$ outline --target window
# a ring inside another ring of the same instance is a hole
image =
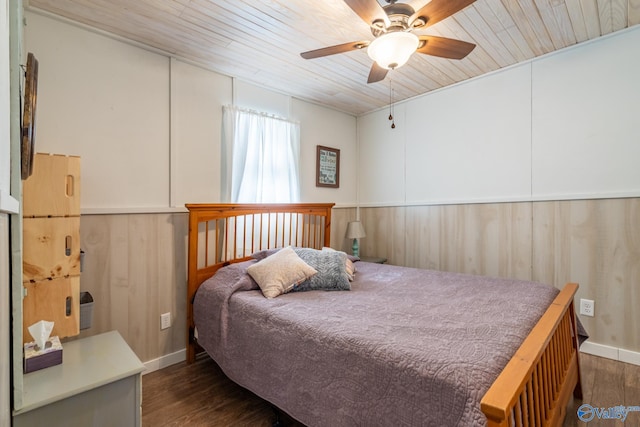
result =
[[[222,179],[224,200],[235,203],[286,203],[299,202],[300,196],[299,173],[300,132],[298,123],[278,117],[226,105],[223,109],[223,174]]]

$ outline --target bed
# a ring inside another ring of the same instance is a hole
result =
[[[577,328],[573,299],[578,284],[569,283],[561,290],[537,283],[431,271],[359,262],[349,292],[292,292],[267,300],[246,271],[258,262],[256,254],[267,255],[268,249],[285,247],[322,249],[330,246],[332,204],[247,205],[243,204],[189,204],[189,235],[187,331],[187,362],[193,362],[200,343],[229,377],[307,425],[461,425],[518,426],[561,425],[571,393],[581,398]]]

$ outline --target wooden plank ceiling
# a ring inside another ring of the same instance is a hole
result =
[[[383,82],[366,84],[371,62],[364,50],[309,60],[300,58],[300,52],[353,41],[374,39],[369,28],[342,0],[47,0],[28,0],[28,7],[43,10],[162,50],[179,58],[190,60],[216,72],[356,115],[388,105],[391,79],[396,101],[416,96],[451,84],[620,30],[640,23],[640,0],[478,0],[466,9],[416,34],[439,35],[474,43],[478,46],[464,60],[451,60],[415,54],[405,66],[389,73]],[[422,0],[408,1],[416,10],[428,1]]]

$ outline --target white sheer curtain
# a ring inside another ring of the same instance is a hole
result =
[[[223,196],[225,201],[237,203],[286,203],[299,202],[300,196],[299,171],[300,134],[299,123],[266,114],[230,106],[223,106],[223,154],[223,167],[222,174]]]

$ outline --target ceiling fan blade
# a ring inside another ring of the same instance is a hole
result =
[[[426,22],[425,27],[432,25],[452,15],[476,1],[474,0],[433,0],[415,12],[408,20],[410,27],[416,19],[421,18]]]
[[[384,80],[389,70],[379,66],[376,62],[373,62],[371,69],[369,74],[367,83],[372,83]]]
[[[304,52],[300,54],[304,59],[310,59],[348,52],[350,51],[364,48],[368,46],[370,42],[368,41],[358,41],[356,42],[351,42],[333,46],[323,48],[310,51]]]
[[[385,29],[390,23],[389,19],[385,11],[377,0],[344,0],[347,5],[369,25],[376,21],[383,21],[385,24]]]
[[[459,40],[436,36],[428,36],[424,35],[419,37],[420,41],[420,46],[416,51],[420,53],[450,59],[461,59],[465,57],[477,46],[474,44]]]

